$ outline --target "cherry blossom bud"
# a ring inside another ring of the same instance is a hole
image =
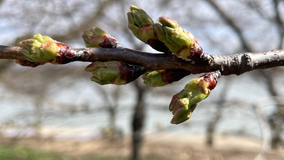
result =
[[[163,81],[161,74],[161,72],[164,70],[155,70],[157,71],[146,72],[142,77],[144,81],[144,84],[149,85],[147,86],[155,87],[167,85],[167,83]]]
[[[123,62],[118,61],[114,61],[102,62],[96,61],[87,66],[85,69],[88,72],[92,72],[92,75],[91,80],[96,82],[102,85],[109,84],[123,85],[128,83],[134,80],[140,76],[141,74],[145,73],[145,68],[141,66],[135,66],[129,65]]]
[[[143,10],[133,5],[131,5],[130,8],[131,12],[130,10],[127,14],[128,20],[128,27],[132,32],[135,36],[137,38],[143,42],[149,45],[154,49],[165,53],[170,54],[170,52],[168,48],[166,47],[164,43],[158,40],[154,32],[154,28],[153,27],[154,23],[150,16]]]
[[[22,47],[21,52],[25,55],[26,59],[32,62],[45,62],[53,59],[57,56],[59,56],[60,46],[58,46],[56,41],[55,41],[51,38],[47,36],[42,36],[42,35],[38,33],[33,36],[33,38],[21,41],[19,44],[20,47]]]
[[[82,36],[82,37],[84,40],[86,47],[91,47],[108,48],[115,48],[120,47],[120,46],[117,40],[108,34],[108,33],[101,29],[97,27],[95,27],[90,30],[84,32]]]
[[[194,79],[187,83],[183,90],[175,95],[173,97],[169,106],[169,109],[172,113],[174,115],[171,121],[172,124],[178,124],[183,122],[187,120],[191,117],[192,113],[196,107],[197,103],[207,98],[211,92],[215,87],[217,83],[217,80],[220,78],[221,74],[219,71],[215,71],[217,72],[212,72],[204,75],[195,79]]]
[[[190,74],[190,72],[186,70],[178,69],[167,69],[165,70],[160,70],[148,72],[147,72],[141,77],[144,79],[144,83],[149,86],[153,87],[157,87],[162,86],[173,83],[173,82],[178,81],[184,77]]]
[[[127,14],[128,18],[128,27],[138,39],[146,43],[147,43],[148,40],[152,39],[156,39],[153,29],[153,21],[147,13],[143,10],[133,5],[131,5],[130,8],[131,12],[130,10]]]
[[[157,24],[154,25],[154,31],[158,39],[159,40],[165,44],[169,49],[172,52],[178,56],[187,59],[192,59],[195,55],[193,54],[198,54],[200,56],[203,52],[202,48],[200,46],[195,38],[192,33],[186,31],[181,27],[179,25],[175,20],[169,18],[163,17],[159,17],[159,22],[163,25]]]

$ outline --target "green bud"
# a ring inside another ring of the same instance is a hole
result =
[[[19,46],[22,47],[21,50],[21,52],[25,55],[26,59],[32,62],[45,62],[53,59],[57,56],[59,56],[59,52],[60,48],[55,41],[51,38],[47,36],[43,36],[40,34],[35,34],[32,39],[24,40],[19,43]]]
[[[183,122],[187,120],[191,117],[192,113],[196,107],[199,102],[207,98],[212,90],[213,90],[217,83],[217,81],[220,76],[221,75],[219,71],[215,72],[212,72],[204,75],[195,79],[194,79],[187,83],[183,90],[175,95],[173,97],[169,106],[169,109],[172,113],[174,115],[171,121],[172,124],[178,124]]]
[[[85,71],[90,72],[92,72],[100,68],[106,67],[105,66],[104,62],[96,61],[92,63],[85,68]]]
[[[167,54],[172,54],[165,44],[163,42],[159,41],[155,34],[154,29],[153,27],[154,23],[150,16],[143,10],[133,5],[130,6],[130,10],[127,14],[128,20],[128,27],[132,32],[135,36],[137,38],[143,42],[149,45],[154,49],[158,51],[163,52]]]
[[[112,84],[120,85],[124,85],[128,83],[127,80],[125,80],[121,79],[121,76],[116,77],[114,80],[113,78]]]
[[[33,37],[33,38],[42,43],[47,42],[45,41],[53,40],[53,39],[47,36],[42,36],[42,35],[38,33],[39,34],[35,34]]]
[[[145,84],[152,87],[157,87],[166,85],[169,83],[164,82],[161,74],[163,71],[164,70],[160,70],[156,71],[146,72],[142,77],[144,81],[144,85]]]
[[[111,61],[107,62],[104,62],[104,63],[107,69],[108,68],[114,70],[115,70],[119,71],[120,67],[121,67],[123,62],[117,61]]]
[[[119,44],[117,40],[108,34],[108,33],[101,29],[97,27],[95,27],[90,30],[84,32],[82,36],[83,39],[85,43],[86,47],[91,47],[108,48],[115,48],[119,46]]]
[[[176,104],[175,108],[176,109],[172,112],[174,116],[173,117],[171,121],[171,124],[178,124],[183,122],[187,120],[191,117],[192,113],[195,109],[196,108],[196,104],[194,105],[190,105],[189,103],[189,99],[185,98],[181,98],[183,99],[179,99]]]
[[[163,17],[159,17],[159,22],[163,25],[158,24],[154,24],[154,32],[155,32],[158,39],[162,42],[168,47],[170,51],[181,57],[186,59],[191,57],[192,54],[191,51],[194,43],[198,43],[197,42],[195,38],[191,33],[186,31],[181,27],[179,25],[175,20],[169,18]]]
[[[92,73],[93,77],[94,77],[102,81],[111,81],[120,75],[119,72],[119,71],[107,68],[99,68]]]
[[[130,10],[127,14],[128,20],[128,27],[138,39],[146,43],[151,39],[157,39],[154,33],[153,26],[154,22],[153,21],[147,13],[143,10],[133,5],[131,5],[130,8],[131,12]]]
[[[93,76],[92,75],[91,80],[99,84],[103,85],[107,84],[111,84],[113,82],[110,80],[103,80],[99,79],[95,76]]]
[[[177,21],[174,20],[166,17],[159,17],[159,19],[158,19],[161,24],[165,27],[176,29],[180,29],[181,28],[179,24],[178,25]]]
[[[114,61],[102,62],[97,61],[92,63],[84,69],[88,72],[92,72],[92,75],[91,80],[96,82],[102,85],[109,84],[118,84],[116,85],[126,84],[126,81],[124,81],[120,80],[120,76],[121,74],[120,72],[121,62],[117,61]]]
[[[166,69],[164,70],[160,70],[148,72],[147,72],[141,77],[144,79],[144,83],[149,86],[153,87],[157,87],[162,86],[173,83],[173,82],[178,81],[184,77],[190,74],[190,72],[186,70],[178,69]]]
[[[123,62],[117,61],[113,61],[103,62],[95,61],[86,67],[85,70],[88,72],[92,72],[92,76],[91,80],[96,82],[102,85],[109,84],[123,85],[128,83],[136,79],[141,75],[145,73],[146,70],[145,67],[141,66],[129,65]]]

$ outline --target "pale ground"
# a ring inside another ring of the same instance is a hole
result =
[[[143,160],[251,160],[255,159],[262,149],[261,139],[248,138],[236,136],[217,136],[215,140],[215,144],[213,148],[210,148],[205,145],[205,137],[198,135],[177,134],[160,132],[162,133],[146,134],[142,148],[142,154]],[[21,145],[38,148],[44,150],[62,152],[75,158],[83,156],[97,156],[101,157],[105,156],[110,157],[128,157],[131,152],[130,147],[131,145],[130,136],[127,136],[123,139],[112,141],[96,137],[96,133],[92,135],[93,139],[83,138],[84,135],[91,136],[90,132],[85,130],[73,130],[71,131],[67,129],[57,130],[52,130],[48,129],[43,131],[44,139],[39,140],[34,138],[28,138],[20,140],[19,143]],[[269,151],[265,160],[284,160],[284,147],[277,151]],[[53,134],[61,135],[61,137],[53,138],[48,138]],[[75,138],[76,136],[81,138],[81,141]],[[66,136],[68,140],[62,137]],[[5,138],[6,140],[10,140],[10,138]]]

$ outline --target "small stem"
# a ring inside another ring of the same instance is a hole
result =
[[[22,49],[20,47],[12,46],[6,46],[0,45],[0,59],[13,59],[22,60],[26,60],[25,56],[22,54],[20,50]]]

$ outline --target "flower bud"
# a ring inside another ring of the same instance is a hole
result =
[[[96,82],[102,85],[109,84],[123,85],[128,83],[136,79],[137,78],[146,71],[144,67],[140,66],[132,66],[120,61],[113,61],[103,62],[95,61],[86,67],[85,70],[88,72],[92,72],[92,75],[91,80]]]
[[[190,72],[186,70],[178,69],[164,69],[166,70],[162,70],[147,72],[141,77],[144,79],[144,83],[149,86],[153,87],[157,87],[162,86],[173,83],[173,82],[178,81],[184,77],[190,74]]]
[[[183,122],[191,117],[192,113],[196,107],[198,105],[194,104],[196,105],[189,105],[189,99],[185,98],[181,98],[183,99],[179,99],[176,103],[174,107],[175,110],[173,111],[172,112],[174,116],[173,117],[171,121],[171,124],[178,124]]]
[[[217,83],[218,78],[220,78],[221,74],[219,71],[215,71],[217,72],[212,72],[204,75],[195,79],[194,79],[187,83],[183,90],[175,95],[173,97],[169,106],[169,109],[172,113],[174,115],[171,121],[172,124],[178,124],[183,122],[189,119],[190,118],[192,113],[196,107],[199,102],[207,98],[216,85]]]
[[[24,40],[19,43],[19,46],[22,47],[21,52],[25,55],[26,59],[32,62],[45,62],[53,59],[57,56],[59,56],[59,52],[60,48],[55,41],[51,38],[47,36],[43,36],[40,34],[35,34],[32,39]]]
[[[116,48],[120,46],[117,40],[108,34],[108,33],[101,29],[97,27],[95,27],[90,30],[84,32],[82,36],[82,37],[84,40],[86,47],[91,47],[108,48]]]
[[[114,79],[119,76],[119,71],[113,69],[105,68],[99,68],[92,73],[93,75],[91,79],[96,82],[103,85],[106,84],[112,83],[113,79]]]
[[[92,72],[100,68],[104,68],[105,66],[104,62],[96,61],[93,62],[86,67],[85,70],[85,71],[90,72]]]
[[[153,39],[157,39],[155,36],[153,29],[153,21],[147,13],[143,10],[133,5],[131,5],[130,8],[131,12],[130,10],[127,14],[128,20],[128,27],[138,39],[146,43],[147,43],[148,40]]]
[[[186,31],[181,27],[179,25],[175,20],[169,18],[163,17],[159,17],[159,22],[163,25],[157,24],[154,25],[154,31],[158,39],[162,42],[168,47],[170,51],[174,53],[178,56],[186,59],[191,58],[194,53],[198,51],[199,56],[203,51],[202,49],[195,38],[192,33]]]
[[[154,23],[150,16],[143,10],[133,5],[131,5],[130,8],[131,12],[130,10],[127,14],[128,20],[128,27],[132,32],[135,36],[137,38],[143,42],[149,45],[154,49],[165,53],[170,54],[170,52],[168,48],[166,47],[164,43],[158,40],[154,32],[154,28],[153,27]]]
[[[144,81],[144,84],[149,85],[147,86],[155,87],[167,85],[167,83],[163,81],[161,74],[161,72],[164,70],[155,70],[157,71],[146,72],[142,77]]]

